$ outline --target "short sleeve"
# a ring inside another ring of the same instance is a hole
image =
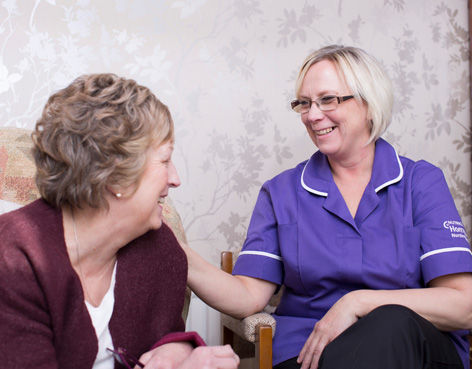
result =
[[[437,277],[445,275],[466,272],[472,272],[472,255],[466,232],[443,174],[441,170],[426,162],[419,161],[413,175],[413,185],[412,189],[414,226],[420,229],[421,235],[421,252],[420,261],[424,282],[427,283]]]
[[[247,237],[234,267],[233,274],[253,277],[265,280],[281,285],[283,280],[283,267],[279,244],[278,236],[277,223],[270,194],[266,184],[262,188],[259,194],[251,219],[248,230]]]

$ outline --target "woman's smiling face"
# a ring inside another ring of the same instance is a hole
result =
[[[177,172],[172,160],[173,142],[169,141],[157,147],[148,148],[145,169],[136,191],[132,196],[126,199],[130,206],[129,211],[133,214],[138,224],[144,228],[144,231],[161,228],[162,222],[162,204],[165,198],[168,194],[169,188],[180,186],[180,180]]]
[[[309,111],[301,114],[301,118],[307,130],[310,137],[319,150],[333,160],[344,160],[366,145],[370,136],[370,126],[368,122],[368,110],[365,103],[361,103],[355,99],[350,99],[339,104],[335,110],[322,112],[314,102]],[[322,60],[311,66],[305,76],[298,95],[298,99],[315,101],[314,100],[327,95],[344,96],[353,94],[338,72],[335,65],[330,60]]]

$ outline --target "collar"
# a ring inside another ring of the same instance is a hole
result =
[[[376,141],[375,150],[375,154],[374,161],[370,183],[377,193],[384,188],[401,180],[403,176],[403,168],[399,156],[394,148],[387,142],[381,138]],[[317,195],[327,197],[330,189],[334,181],[327,157],[318,150],[308,161],[304,167],[301,176],[301,185],[307,191]]]

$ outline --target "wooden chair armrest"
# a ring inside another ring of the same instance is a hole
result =
[[[276,325],[275,319],[271,315],[264,312],[260,312],[250,316],[241,320],[231,317],[225,314],[221,314],[221,322],[223,326],[229,329],[244,339],[250,342],[254,343],[258,341],[258,327],[262,326],[266,326],[272,328],[272,338],[275,333]]]

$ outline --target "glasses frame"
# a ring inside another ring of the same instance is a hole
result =
[[[339,96],[333,95],[325,95],[314,100],[302,100],[298,99],[291,101],[291,108],[296,112],[302,114],[309,112],[311,108],[313,103],[315,103],[319,110],[324,111],[332,111],[336,109],[339,104],[350,99],[354,98],[354,95]],[[327,98],[335,98],[337,103],[333,108],[329,108],[322,104],[323,99]],[[305,108],[301,106],[303,102],[308,102],[308,107],[305,112]]]
[[[123,365],[125,365],[128,369],[132,369],[136,366],[141,367],[139,368],[144,368],[145,365],[142,363],[135,357],[129,353],[126,349],[119,347],[115,349],[107,348],[106,350],[111,352],[113,355],[116,361]]]

